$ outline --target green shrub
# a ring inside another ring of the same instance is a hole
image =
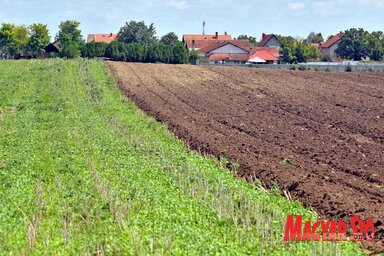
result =
[[[92,58],[99,57],[103,57],[105,56],[105,52],[108,45],[107,43],[103,42],[89,42],[91,43],[87,43],[82,47],[81,52],[81,56],[85,58]]]
[[[350,64],[348,62],[348,64],[345,70],[347,72],[352,72],[352,68]]]
[[[307,70],[306,69],[306,67],[301,65],[299,67],[298,65],[298,70],[303,71]]]
[[[60,57],[66,58],[70,59],[75,58],[80,56],[80,46],[75,42],[68,42],[67,44],[63,45],[63,46],[60,52]]]
[[[326,55],[325,55],[321,57],[321,61],[324,62],[332,62],[332,60],[330,56]]]

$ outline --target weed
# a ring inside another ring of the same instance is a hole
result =
[[[280,163],[283,165],[291,165],[294,163],[288,158],[284,158]]]
[[[123,97],[102,64],[94,60],[74,60],[48,59],[40,60],[0,62],[0,108],[5,115],[6,122],[0,122],[0,254],[107,255],[294,255],[333,254],[335,250],[350,255],[363,254],[357,244],[343,243],[282,243],[281,239],[287,214],[302,214],[306,220],[314,220],[318,217],[294,201],[288,201],[278,193],[278,189],[267,191],[255,177],[249,177],[253,184],[234,178],[232,171],[237,170],[239,165],[223,156],[219,162],[210,156],[204,157],[190,150],[161,124],[146,116],[129,100]],[[5,112],[9,106],[18,106],[15,113]]]

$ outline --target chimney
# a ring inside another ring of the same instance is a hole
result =
[[[195,40],[192,40],[192,49],[195,49]]]
[[[264,40],[267,35],[264,33],[262,33],[262,40]]]
[[[218,39],[218,32],[215,32],[215,38]]]
[[[203,22],[203,35],[205,35],[205,24],[206,24],[204,20]]]
[[[225,35],[227,35],[227,32],[224,32]]]
[[[110,37],[112,37],[112,35],[114,34],[110,33]]]

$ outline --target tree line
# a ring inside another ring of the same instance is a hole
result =
[[[45,52],[44,48],[46,47],[50,40],[49,32],[47,27],[48,26],[40,23],[35,23],[29,26],[21,25],[16,25],[9,23],[3,23],[0,28],[0,59],[19,58],[28,56],[34,58],[43,56]]]
[[[99,57],[105,57],[121,61],[179,63],[195,63],[199,56],[197,51],[188,51],[180,41],[175,33],[169,32],[160,38],[156,37],[156,30],[153,23],[147,25],[142,21],[131,21],[122,26],[117,35],[117,40],[109,44],[92,42],[87,44],[81,34],[78,21],[70,20],[59,23],[59,31],[54,38],[60,41],[58,56],[66,58],[84,57],[88,58]],[[0,59],[25,58],[39,58],[45,55],[45,47],[49,44],[50,38],[47,24],[35,23],[29,26],[3,23],[0,28]],[[335,53],[342,58],[356,60],[369,57],[371,60],[380,61],[384,60],[384,33],[380,31],[370,33],[362,29],[352,28],[344,32]],[[312,32],[304,39],[296,39],[290,36],[277,35],[282,45],[280,52],[282,62],[294,63],[305,62],[309,60],[319,60],[320,52],[315,45],[324,41],[321,33]],[[257,45],[256,37],[241,34],[238,39],[248,39],[253,46]],[[326,62],[330,59],[321,59]]]
[[[156,37],[156,31],[153,23],[147,26],[143,21],[138,22],[132,21],[125,24],[120,30],[117,36],[117,41],[114,41],[109,44],[93,42],[86,43],[82,49],[81,53],[82,57],[90,58],[97,57],[106,57],[117,61],[140,62],[147,62],[151,63],[160,62],[170,64],[181,64],[188,63],[192,56],[186,48],[183,43],[179,41],[177,35],[172,32],[166,34],[158,40]]]
[[[341,33],[341,38],[338,44],[338,46],[335,52],[338,57],[345,59],[358,61],[364,59],[368,59],[375,61],[384,61],[384,33],[381,31],[375,31],[371,33],[361,28],[358,29],[352,28]],[[282,61],[290,63],[294,63],[305,62],[309,60],[317,60],[320,56],[320,52],[315,45],[325,42],[321,33],[311,32],[306,39],[295,39],[292,37],[277,36],[282,44],[280,51]],[[323,56],[321,60],[324,61],[331,61],[330,56]],[[334,36],[330,35],[328,39]]]
[[[384,60],[384,33],[381,31],[375,31],[371,33],[361,28],[357,29],[353,27],[352,29],[346,30],[340,41],[336,50],[336,54],[341,57],[347,59],[356,60],[360,60],[368,57],[372,60],[376,61],[380,61]]]
[[[102,57],[106,57],[120,61],[143,62],[159,62],[177,64],[188,63],[190,59],[196,59],[196,53],[189,54],[189,52],[179,40],[176,34],[172,32],[166,34],[159,39],[156,36],[156,31],[153,23],[147,26],[143,21],[138,22],[134,21],[128,22],[121,28],[117,36],[117,40],[109,44],[105,43],[94,42],[86,43],[81,34],[78,21],[70,20],[59,23],[59,31],[56,35],[55,39],[59,41],[58,57],[69,58],[83,57],[87,58]],[[0,28],[0,59],[37,58],[44,57],[45,52],[45,48],[50,42],[49,32],[47,26],[39,23],[28,26],[23,25],[19,26],[4,22]]]

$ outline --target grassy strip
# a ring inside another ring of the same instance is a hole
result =
[[[226,163],[192,152],[168,131],[167,127],[144,115],[133,103],[122,96],[102,64],[95,61],[80,60],[68,61],[52,60],[12,61],[0,62],[0,161],[0,253],[13,254],[126,254],[130,255],[151,254],[199,255],[204,254],[234,255],[260,254],[269,255],[359,255],[363,253],[355,243],[282,243],[283,227],[287,214],[303,214],[305,219],[316,219],[313,214],[294,202],[288,202],[276,192],[265,192],[237,179],[223,167]]]

